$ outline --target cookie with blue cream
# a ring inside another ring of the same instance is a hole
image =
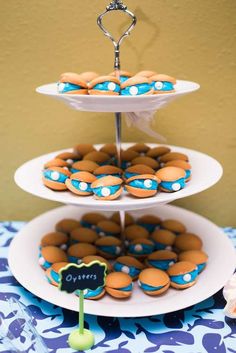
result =
[[[116,96],[120,94],[120,80],[113,76],[108,76],[110,75],[106,76],[100,76],[96,78],[89,82],[89,91],[88,91],[90,95],[114,95]]]
[[[109,154],[99,151],[92,151],[85,155],[83,158],[84,161],[91,161],[96,163],[100,166],[104,165],[108,165],[110,163],[111,157],[110,158]]]
[[[52,266],[52,264],[60,262],[68,262],[68,259],[66,254],[65,251],[55,246],[45,246],[40,249],[39,255],[39,259],[38,261],[41,267],[45,270],[46,270]]]
[[[121,89],[120,94],[123,96],[132,96],[149,95],[153,94],[153,90],[152,87],[151,82],[148,78],[139,76],[134,76],[121,84]]]
[[[167,271],[170,266],[177,262],[177,255],[175,252],[167,250],[157,250],[158,251],[154,251],[152,254],[148,255],[148,256],[145,262],[148,267],[152,267],[165,271]]]
[[[44,169],[47,169],[53,167],[58,167],[66,169],[69,169],[69,163],[68,163],[64,160],[59,158],[55,158],[49,161],[44,164]]]
[[[180,261],[173,265],[168,268],[167,272],[170,278],[170,285],[174,288],[179,289],[183,289],[188,288],[192,286],[196,283],[198,274],[198,270],[196,264],[193,263],[188,261]]]
[[[112,176],[116,177],[121,178],[122,174],[122,169],[112,165],[103,165],[105,166],[101,166],[94,170],[93,174],[97,177],[95,178],[100,178],[106,176]]]
[[[93,182],[91,186],[96,199],[101,200],[113,200],[118,198],[121,194],[123,190],[123,180],[120,178],[112,176],[106,176],[101,178],[100,178]]]
[[[87,264],[88,264],[94,261],[100,261],[98,262],[103,263],[105,264],[107,269],[106,272],[107,274],[113,271],[113,269],[112,265],[108,260],[101,256],[97,255],[87,255],[89,256],[85,256],[82,260],[82,263]]]
[[[109,74],[109,76],[113,76],[119,78],[121,84],[122,83],[124,82],[133,76],[133,74],[127,71],[121,70],[116,70],[118,71],[114,71]]]
[[[140,156],[135,158],[131,161],[131,165],[135,165],[139,164],[138,165],[142,164],[148,166],[153,169],[156,170],[159,168],[159,164],[158,161],[150,157],[144,156]]]
[[[155,250],[172,250],[176,237],[175,233],[172,232],[168,230],[160,229],[158,229],[151,233],[151,240],[152,240],[154,244]]]
[[[156,172],[156,177],[160,180],[159,187],[162,191],[171,193],[172,192],[176,192],[184,188],[185,186],[185,176],[186,174],[184,170],[180,168],[176,167],[170,167],[172,166],[168,167],[164,167],[160,169]]]
[[[100,151],[110,155],[111,157],[115,157],[113,156],[117,155],[117,149],[115,144],[111,143],[108,143],[104,145],[100,148],[99,152]]]
[[[89,153],[89,152],[96,151],[95,147],[91,144],[87,143],[82,143],[75,145],[73,149],[73,151],[77,154],[82,157]]]
[[[197,250],[201,250],[202,249],[203,243],[200,237],[197,235],[196,234],[187,232],[187,233],[180,234],[180,235],[176,237],[174,244],[174,247],[179,251]]]
[[[191,173],[192,175],[191,168],[191,164],[183,160],[173,160],[168,162],[164,165],[167,166],[165,167],[172,166],[184,169],[186,174],[185,177],[185,182],[188,182],[191,178]]]
[[[141,226],[136,224],[132,224],[132,225],[127,226],[124,231],[124,235],[126,240],[129,242],[131,242],[136,239],[145,238],[149,238],[149,233],[145,228]]]
[[[133,145],[128,148],[127,150],[131,150],[135,151],[141,155],[145,155],[150,149],[150,148],[147,144],[143,143],[137,143]]]
[[[64,161],[70,166],[72,166],[72,164],[80,160],[81,160],[81,156],[76,153],[72,152],[61,152],[63,153],[59,153],[55,158],[58,158]]]
[[[67,190],[66,181],[69,177],[70,177],[71,173],[70,171],[64,168],[60,167],[51,167],[44,170],[43,169],[42,176],[43,184],[47,187],[53,190],[60,191],[62,191]]]
[[[92,244],[84,243],[76,243],[78,244],[74,244],[69,247],[67,253],[69,261],[73,263],[79,264],[82,262],[82,258],[89,255],[96,255],[97,251],[96,247]]]
[[[127,253],[129,256],[133,256],[139,258],[139,259],[143,259],[153,252],[154,250],[154,246],[153,242],[149,239],[143,238],[138,238],[129,243],[127,251]]]
[[[172,219],[166,219],[161,222],[161,228],[164,229],[168,230],[176,234],[177,235],[179,235],[186,232],[187,231],[186,227],[183,223],[178,220]]]
[[[105,283],[105,291],[110,295],[115,298],[120,299],[125,299],[130,297],[132,293],[133,285],[131,276],[123,272],[112,272],[106,276]]]
[[[156,146],[158,147],[154,147],[149,150],[146,154],[147,157],[150,157],[156,159],[154,160],[159,160],[159,159],[161,156],[166,154],[170,152],[172,150],[169,147],[165,146]]]
[[[156,230],[160,228],[161,220],[158,216],[150,214],[146,214],[138,218],[136,222],[139,225],[145,228],[149,233],[153,233]]]
[[[146,165],[142,164],[136,164],[131,166],[127,168],[126,168],[123,174],[123,178],[126,180],[134,176],[146,174],[150,174],[154,175],[155,173],[154,169]]]
[[[66,185],[68,189],[72,192],[77,195],[84,196],[92,195],[93,193],[92,186],[91,188],[92,183],[96,180],[96,177],[92,174],[88,172],[76,172],[78,173],[73,173],[66,181]]]
[[[99,74],[95,72],[91,71],[86,71],[88,72],[83,72],[79,74],[81,78],[87,82],[88,83],[93,80],[97,78],[98,76],[99,78]]]
[[[135,158],[139,156],[139,155],[136,151],[130,150],[123,150],[125,151],[121,151],[121,167],[123,170],[131,166],[131,161]],[[118,163],[117,156],[117,154],[114,158],[114,164],[116,164]]]
[[[98,164],[92,161],[88,160],[84,160],[80,161],[73,163],[70,169],[71,174],[72,173],[75,173],[84,171],[88,172],[93,173],[95,169],[96,169],[100,166]]]
[[[197,265],[198,273],[201,273],[205,268],[207,263],[208,257],[208,256],[204,251],[198,250],[188,250],[190,251],[185,251],[180,253],[178,256],[179,261],[188,261],[193,263]]]
[[[164,271],[154,268],[147,268],[142,271],[139,276],[138,282],[141,289],[145,294],[152,296],[156,296],[161,294],[168,290],[168,289],[170,285],[170,281],[169,277]]]
[[[152,76],[150,79],[152,83],[153,92],[154,94],[173,93],[175,92],[175,88],[174,87],[176,83],[176,79],[173,77],[163,74],[159,74]]]
[[[93,244],[98,239],[98,235],[95,230],[88,228],[84,227],[80,227],[71,231],[70,236],[70,242],[71,244],[82,243],[86,243]]]
[[[56,223],[55,228],[56,231],[59,232],[66,233],[64,234],[70,235],[71,231],[76,228],[81,227],[81,225],[79,221],[75,219],[69,218],[64,218]]]
[[[110,235],[111,236],[120,237],[121,231],[121,226],[115,222],[111,220],[101,220],[101,221],[97,223],[96,231],[99,236],[101,237]]]
[[[136,280],[138,277],[140,273],[145,267],[142,262],[141,262],[137,259],[135,257],[129,256],[119,256],[115,261],[113,265],[114,271],[118,272],[122,272],[127,274],[131,276],[132,278],[132,280]]]
[[[97,225],[100,221],[107,220],[107,218],[104,214],[96,212],[90,212],[83,214],[81,218],[80,222],[83,227],[90,228],[94,230],[96,230]]]
[[[60,263],[56,263],[52,264],[52,266],[46,270],[45,274],[47,279],[49,283],[57,287],[59,286],[60,280],[60,276],[59,272],[62,268],[67,266],[68,264],[68,262],[58,262]]]
[[[59,81],[57,85],[58,91],[61,94],[74,94],[87,95],[88,93],[88,86],[86,82],[80,75],[75,73],[68,72],[62,74]]]
[[[68,244],[69,238],[67,234],[60,232],[51,232],[46,234],[42,237],[40,245],[41,247],[50,246],[55,246],[61,248],[62,250],[66,250]]]
[[[97,246],[97,251],[99,255],[107,259],[113,259],[120,255],[121,251],[121,248],[122,244],[121,240],[113,236],[107,236],[105,237],[100,238],[95,242],[96,248]]]
[[[143,198],[154,196],[157,192],[160,180],[159,179],[159,178],[154,175],[148,174],[143,174],[145,175],[140,175],[134,176],[126,180],[126,184],[125,185],[127,192],[134,196],[138,197]]]
[[[188,162],[188,156],[186,154],[179,152],[169,152],[161,156],[159,160],[160,162],[160,163],[164,165],[166,163],[170,161],[177,160],[182,160]]]

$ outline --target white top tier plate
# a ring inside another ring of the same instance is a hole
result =
[[[214,185],[222,176],[222,167],[215,159],[205,154],[189,149],[173,146],[169,146],[172,151],[180,152],[188,155],[192,168],[192,179],[187,183],[185,188],[177,192],[170,193],[158,192],[154,197],[138,199],[125,192],[122,195],[119,199],[110,201],[97,200],[92,196],[78,196],[68,191],[64,191],[60,192],[51,190],[44,186],[42,182],[42,170],[45,163],[52,159],[58,154],[66,150],[59,151],[44,155],[27,162],[18,169],[15,174],[15,180],[18,186],[27,192],[42,198],[68,204],[81,206],[95,210],[108,210],[112,211],[123,210],[127,211],[131,210],[148,208],[162,203],[163,204],[198,193]],[[123,143],[122,148],[126,149],[133,144]],[[147,144],[151,147],[157,146],[157,144]],[[98,150],[103,145],[95,145]]]
[[[36,91],[39,93],[50,96],[63,102],[70,107],[76,110],[95,112],[132,112],[153,111],[158,110],[177,98],[189,93],[193,92],[199,89],[200,85],[194,82],[181,80],[177,80],[175,87],[176,93],[167,93],[151,95],[133,96],[122,96],[90,95],[68,94],[59,94],[57,90],[57,83],[46,84],[37,88]]]

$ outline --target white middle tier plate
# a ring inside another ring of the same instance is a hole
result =
[[[73,109],[81,111],[100,112],[140,112],[144,111],[157,110],[165,106],[177,98],[200,89],[200,84],[194,82],[182,80],[177,80],[174,93],[166,93],[151,95],[127,96],[90,95],[68,94],[59,94],[57,88],[57,83],[52,83],[41,86],[36,89],[37,92],[61,101]]]
[[[140,199],[133,197],[124,191],[119,199],[110,201],[97,200],[92,196],[78,196],[68,191],[53,191],[44,186],[42,180],[42,170],[45,163],[52,159],[58,154],[65,151],[73,151],[70,149],[53,152],[39,157],[29,161],[22,165],[15,173],[15,180],[18,186],[27,192],[42,198],[67,204],[82,206],[88,208],[95,210],[126,210],[124,211],[148,208],[159,204],[163,204],[171,202],[177,199],[183,198],[200,192],[207,189],[216,183],[222,177],[222,167],[216,160],[209,156],[200,152],[189,149],[169,145],[172,151],[183,153],[187,155],[192,166],[192,179],[187,183],[185,188],[177,192],[169,193],[159,192],[153,197]],[[122,148],[126,149],[132,145],[132,144],[127,143],[122,144]],[[147,144],[151,147],[158,146],[155,144]],[[95,145],[98,150],[103,145]]]

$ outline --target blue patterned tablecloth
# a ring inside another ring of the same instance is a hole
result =
[[[99,353],[144,353],[148,352],[171,353],[236,353],[236,321],[225,317],[221,309],[226,305],[221,290],[212,297],[198,304],[179,311],[157,316],[141,318],[123,319],[85,315],[85,326],[94,332],[96,341],[94,347],[88,352]],[[33,316],[35,326],[51,353],[70,353],[74,352],[68,347],[67,341],[69,333],[76,328],[78,320],[78,314],[61,308],[47,302],[35,296],[22,287],[14,278],[9,270],[7,258],[8,248],[12,238],[23,226],[24,222],[0,222],[0,313],[13,328],[10,310],[6,303],[7,299],[13,296],[27,306]],[[25,342],[25,352],[32,353],[32,349],[19,328],[15,327],[15,334],[21,342]],[[223,230],[230,237],[236,246],[236,230],[228,227]],[[0,344],[0,352],[8,353],[7,348]]]

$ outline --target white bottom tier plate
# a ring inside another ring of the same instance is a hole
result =
[[[120,198],[113,201],[95,200],[94,196],[87,196],[85,197],[76,195],[69,191],[62,191],[60,192],[51,190],[42,184],[42,170],[45,163],[52,159],[58,154],[66,150],[53,152],[39,157],[27,162],[17,169],[15,176],[15,181],[17,185],[25,191],[42,198],[60,202],[66,204],[76,205],[89,208],[95,210],[127,210],[125,211],[131,210],[149,208],[161,203],[169,203],[174,200],[189,196],[200,192],[214,185],[222,177],[222,167],[216,160],[209,156],[200,152],[185,148],[168,145],[172,151],[183,153],[187,155],[192,166],[192,179],[187,183],[185,188],[177,192],[170,193],[162,192],[158,192],[154,197],[136,199],[126,192],[123,192]],[[123,143],[122,148],[126,149],[133,145],[130,143]],[[99,150],[103,145],[94,145]],[[157,144],[147,144],[151,147],[157,146]]]
[[[142,292],[135,282],[133,293],[131,298],[127,300],[116,300],[108,295],[97,301],[93,301],[85,300],[85,313],[104,316],[121,317],[140,317],[161,314],[178,310],[195,304],[207,298],[215,293],[222,288],[234,271],[236,258],[235,251],[231,242],[220,228],[205,218],[189,211],[174,206],[164,205],[144,211],[137,211],[132,214],[136,217],[145,214],[155,214],[159,216],[163,219],[171,218],[175,218],[181,221],[186,225],[188,230],[197,234],[201,237],[204,245],[204,249],[209,256],[208,264],[205,270],[200,275],[197,282],[193,287],[183,290],[175,290],[171,288],[163,295],[155,297],[149,297]],[[9,254],[9,265],[12,272],[16,279],[28,290],[39,297],[49,302],[71,310],[78,311],[79,305],[79,299],[73,294],[68,294],[59,290],[48,283],[44,273],[38,263],[38,246],[41,238],[44,234],[53,230],[56,222],[64,218],[74,218],[79,219],[85,210],[79,208],[74,206],[63,206],[50,211],[37,217],[30,222],[16,235],[11,244]]]

